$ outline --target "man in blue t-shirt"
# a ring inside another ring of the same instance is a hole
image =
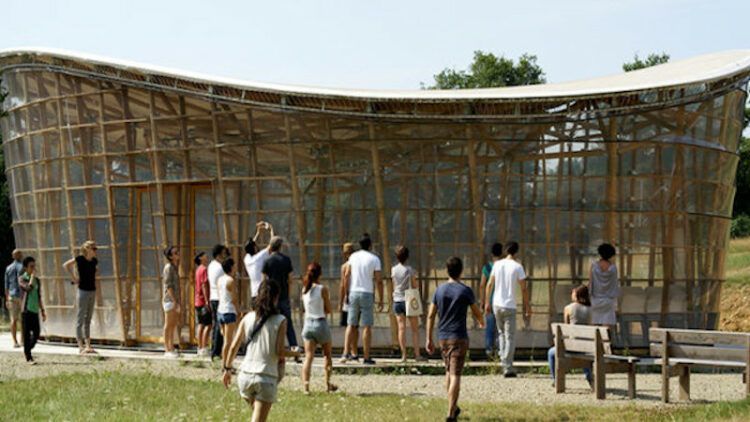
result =
[[[460,381],[466,355],[469,345],[467,326],[467,310],[471,307],[472,315],[480,327],[484,329],[484,321],[480,310],[476,303],[474,295],[471,289],[460,281],[463,268],[462,260],[457,257],[452,257],[445,263],[450,280],[437,288],[428,312],[426,330],[426,349],[428,354],[432,354],[435,349],[432,336],[436,315],[439,315],[438,330],[438,338],[446,370],[446,385],[449,403],[447,421],[456,421],[461,410],[457,405],[460,389]]]

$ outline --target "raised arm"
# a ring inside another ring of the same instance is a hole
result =
[[[427,316],[426,331],[426,345],[425,347],[428,354],[433,354],[435,349],[433,341],[433,333],[434,325],[437,313],[437,306],[433,303],[431,303],[428,312]]]
[[[492,307],[490,302],[492,299],[492,292],[494,285],[495,279],[494,274],[490,276],[489,280],[486,284],[485,291],[481,293],[487,301],[483,301],[486,315],[492,313]]]

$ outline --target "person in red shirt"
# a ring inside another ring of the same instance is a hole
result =
[[[195,275],[195,288],[194,301],[196,320],[198,327],[198,356],[208,356],[208,344],[212,326],[212,317],[210,301],[207,299],[210,297],[207,267],[209,260],[207,255],[203,252],[199,252],[194,258],[194,262],[196,266]]]

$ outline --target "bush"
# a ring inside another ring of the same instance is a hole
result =
[[[746,237],[750,236],[750,216],[745,214],[741,214],[733,219],[731,225],[730,234],[732,238],[737,238]]]

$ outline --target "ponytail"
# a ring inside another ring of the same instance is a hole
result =
[[[303,278],[303,295],[309,292],[311,288],[313,283],[317,282],[320,277],[322,273],[322,268],[317,262],[313,262],[308,265],[305,276]]]

